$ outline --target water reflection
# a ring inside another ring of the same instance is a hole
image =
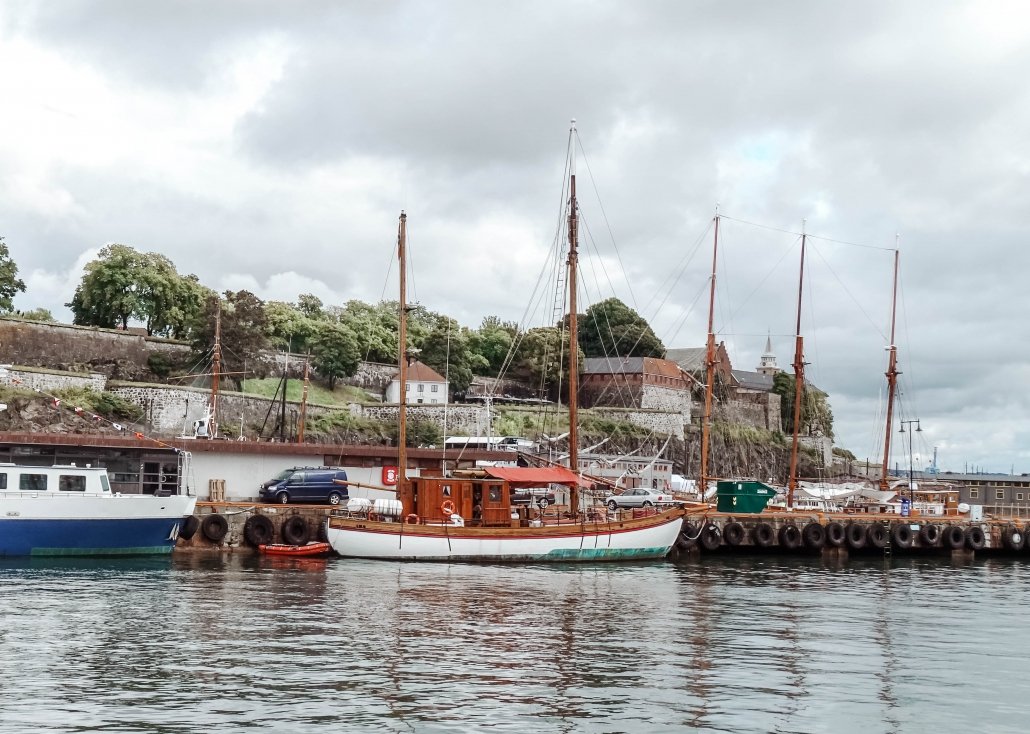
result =
[[[1030,636],[1020,622],[1030,575],[1018,558],[952,563],[945,559],[788,559],[742,555],[700,562],[565,566],[475,566],[195,555],[176,559],[0,561],[0,652],[6,679],[19,681],[0,698],[0,731],[66,731],[72,729],[184,732],[200,729],[321,732],[328,730],[609,732],[618,731],[705,731],[888,732],[989,724],[990,731],[1023,731],[1020,703],[1030,692],[1022,648]],[[973,715],[969,700],[991,713],[988,719]]]

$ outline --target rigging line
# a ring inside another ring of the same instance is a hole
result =
[[[905,372],[904,378],[905,382],[914,393],[915,378],[914,369],[914,362],[911,358],[912,351],[911,346],[911,341],[907,316],[907,307],[905,301],[905,295],[903,285],[903,277],[899,272],[899,290],[901,294],[902,308],[902,316],[903,330],[905,335],[906,349],[906,353],[909,357],[907,362],[908,366]],[[912,403],[914,408],[917,408],[915,396],[913,395]]]
[[[625,334],[616,341],[608,316],[607,309],[602,309],[609,336],[611,337],[612,344],[612,348],[617,351],[620,344],[625,340]],[[596,248],[596,244],[592,237],[588,236],[587,241],[602,264],[602,270],[605,274],[609,284],[612,288],[614,293],[614,288],[603,264],[603,260]],[[647,325],[641,329],[635,343],[626,351],[630,354],[640,342],[646,333]],[[595,316],[595,328],[597,328],[599,337],[603,334],[600,327],[596,322]],[[585,292],[587,289],[587,280],[584,276],[583,280]],[[606,350],[603,337],[600,340],[603,348]],[[593,267],[593,258],[590,258],[591,269]],[[598,296],[600,296],[600,290],[598,290]],[[594,305],[600,305],[600,300],[599,302]],[[595,283],[597,281],[595,273]]]
[[[887,335],[862,306],[862,304],[851,291],[819,250],[818,248],[813,248],[813,250],[843,289],[852,300],[858,307],[860,311],[866,319],[872,325],[874,329],[885,341],[889,339]]]
[[[616,256],[620,266],[626,273],[626,269],[621,257],[621,254],[617,245],[614,234],[599,194],[598,190],[581,137],[576,129],[576,141],[582,154],[584,164],[585,164],[594,192],[603,221],[608,231]],[[627,279],[627,287],[634,309],[638,308],[631,283]]]
[[[405,235],[405,251],[408,274],[408,281],[411,291],[411,298],[409,302],[419,303],[419,301],[415,279],[414,254],[413,239],[406,228]]]
[[[697,292],[694,298],[690,303],[689,307],[684,313],[671,337],[670,342],[674,342],[678,334],[694,311],[699,300],[707,293],[710,279],[706,279]]]
[[[887,248],[880,246],[851,242],[813,234],[807,233],[808,239],[816,239],[836,244],[856,247],[866,249],[879,250],[893,252],[894,248]],[[776,227],[734,217],[724,214],[720,214],[721,218],[730,220],[753,227],[800,236],[801,233],[792,230]]]
[[[693,260],[708,237],[714,224],[714,218],[709,220],[707,225],[703,232],[699,234],[692,247],[669,272],[659,287],[655,291],[644,308],[644,312],[651,313],[651,305],[660,293],[667,294],[659,306],[655,309],[654,314],[658,312],[672,294],[677,284],[686,272],[688,266]]]
[[[790,246],[784,249],[779,258],[774,264],[772,268],[768,270],[763,278],[744,299],[736,309],[732,311],[726,319],[726,323],[732,323],[733,319],[737,316],[750,301],[761,289],[784,260],[789,254],[793,253],[800,240],[800,234],[792,243]],[[735,332],[729,331],[725,322],[721,328],[716,330],[719,334],[730,334]]]

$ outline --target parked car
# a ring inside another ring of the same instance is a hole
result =
[[[551,505],[555,504],[556,498],[554,492],[545,488],[528,488],[524,489],[513,489],[510,500],[512,505],[523,505],[528,506],[532,505],[542,509],[544,509]]]
[[[610,495],[605,501],[610,510],[616,510],[622,508],[645,507],[666,504],[672,504],[676,501],[670,493],[663,493],[655,489],[641,487],[626,490],[622,493]]]
[[[343,469],[330,467],[295,467],[283,471],[274,478],[263,483],[258,494],[263,501],[285,504],[292,502],[323,503],[338,505],[349,497],[347,485],[338,484],[335,480],[346,481],[348,476]]]

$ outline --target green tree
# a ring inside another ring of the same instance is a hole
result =
[[[513,378],[521,380],[533,386],[540,396],[554,399],[558,397],[558,388],[568,374],[565,335],[559,327],[540,327],[528,330],[522,340],[519,356],[510,373]]]
[[[334,389],[336,379],[355,374],[360,360],[357,338],[348,326],[329,321],[318,322],[317,328],[311,340],[311,349],[313,366],[328,382],[330,390]]]
[[[249,365],[252,370],[260,353],[268,347],[264,303],[250,291],[241,290],[236,292],[226,291],[221,299],[216,293],[209,296],[192,332],[193,349],[199,354],[210,354],[214,344],[217,313],[221,305],[221,335],[220,344],[222,370],[238,388],[244,375],[245,368]]]
[[[296,308],[306,317],[313,320],[324,320],[326,316],[323,303],[319,298],[311,294],[301,294],[298,298]]]
[[[471,351],[480,358],[473,363],[473,369],[476,374],[497,377],[500,373],[502,368],[512,349],[512,344],[518,340],[519,332],[518,326],[512,322],[502,322],[495,316],[485,317],[478,331],[470,332],[469,339],[469,346]],[[518,355],[512,355],[513,359]]]
[[[181,276],[170,259],[157,253],[141,253],[126,245],[112,244],[102,249],[95,260],[87,264],[81,281],[69,303],[75,324],[126,329],[130,319],[137,319],[145,324],[149,335],[186,337],[210,290],[201,285],[195,275]]]
[[[833,417],[826,393],[807,383],[802,396],[800,426],[799,435],[821,435],[833,438]],[[780,372],[774,376],[773,393],[780,395],[781,423],[784,433],[792,435],[794,431],[795,374]]]
[[[637,357],[664,357],[666,350],[647,322],[635,311],[618,299],[613,297],[590,306],[584,315],[579,318],[579,330],[578,341],[584,357],[624,356]]]
[[[45,308],[38,308],[25,311],[20,310],[15,312],[15,315],[26,320],[52,323],[56,321],[51,311]]]
[[[370,361],[393,364],[398,360],[398,317],[397,302],[383,302],[374,306],[358,300],[348,301],[338,315],[339,321],[349,327],[358,340],[358,348],[362,358]]]
[[[113,244],[105,247],[100,251],[97,259],[87,264],[81,281],[70,302],[66,304],[72,311],[74,324],[96,326],[107,328],[127,328],[129,319],[133,317],[139,309],[137,286],[144,268],[142,255],[127,245]]]
[[[299,353],[306,353],[311,348],[311,340],[322,324],[327,322],[313,319],[295,305],[280,301],[270,301],[265,303],[265,312],[267,332],[270,341],[276,348]]]
[[[466,392],[472,381],[474,369],[485,365],[483,358],[470,349],[469,331],[461,327],[452,319],[441,317],[438,321],[436,327],[426,335],[421,344],[419,360],[448,378],[451,394],[460,396]]]
[[[5,313],[13,311],[13,298],[19,292],[24,292],[26,287],[24,281],[17,277],[18,267],[10,256],[8,246],[0,236],[0,311]]]

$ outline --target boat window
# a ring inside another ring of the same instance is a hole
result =
[[[84,492],[86,488],[86,480],[85,476],[59,475],[59,491],[69,491]]]
[[[110,492],[111,488],[108,476],[103,472],[100,476],[100,480],[103,492]]]
[[[7,473],[0,473],[0,489],[7,489]]]
[[[489,485],[488,492],[489,502],[493,503],[497,503],[501,502],[501,485]]]
[[[47,475],[43,474],[28,474],[24,473],[20,475],[19,487],[21,490],[36,491],[47,491]]]

